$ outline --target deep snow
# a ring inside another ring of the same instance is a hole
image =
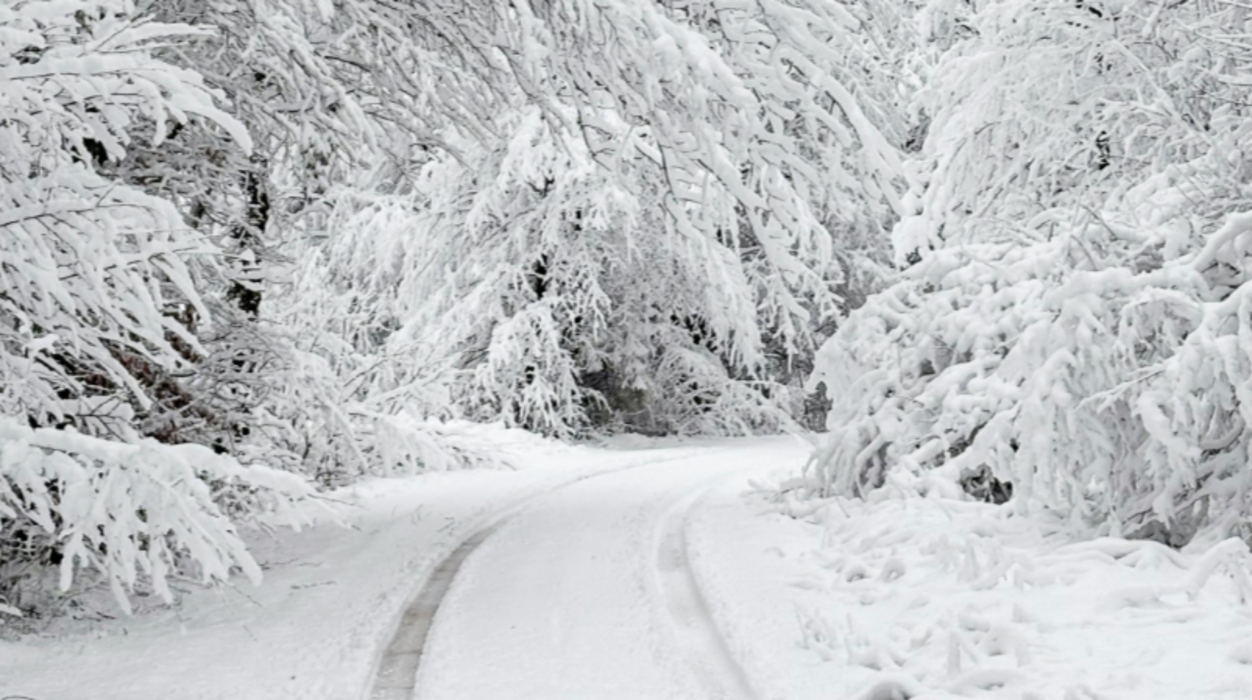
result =
[[[777,489],[746,495],[726,491],[710,493],[694,513],[690,534],[697,576],[709,599],[717,601],[714,616],[762,700],[880,700],[972,697],[1032,700],[1245,700],[1252,697],[1252,610],[1243,603],[1249,560],[1245,544],[1235,539],[1181,553],[1154,542],[1114,540],[1074,542],[1045,518],[1012,516],[1010,508],[941,497],[934,490],[924,499],[908,486],[879,491],[870,502],[836,499],[820,504],[777,499]]]
[[[1252,616],[1240,598],[1248,567],[1247,548],[1236,540],[1178,553],[1153,543],[1112,541],[1073,543],[1049,521],[1012,515],[1010,509],[931,495],[921,498],[909,484],[884,489],[872,502],[836,500],[815,504],[778,496],[777,484],[796,473],[809,448],[797,438],[709,442],[659,448],[648,440],[613,448],[564,447],[513,433],[489,435],[520,469],[443,473],[363,484],[333,495],[351,503],[340,527],[325,517],[311,529],[254,536],[255,552],[267,571],[263,586],[207,590],[190,585],[176,609],[149,608],[133,618],[64,620],[40,636],[0,645],[0,693],[43,700],[367,698],[381,654],[434,567],[468,538],[493,523],[499,528],[470,551],[438,608],[416,682],[419,698],[723,698],[773,700],[985,697],[1030,700],[1176,700],[1252,698]]]

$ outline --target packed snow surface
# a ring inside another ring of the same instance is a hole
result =
[[[390,641],[408,625],[404,612],[423,591],[438,590],[414,676],[399,685],[422,700],[709,698],[741,700],[1004,698],[1027,700],[1252,698],[1252,616],[1245,605],[1248,553],[1241,541],[1208,542],[1180,552],[1150,542],[1074,542],[1048,522],[998,507],[891,486],[869,501],[794,502],[785,488],[810,448],[796,437],[672,444],[636,441],[600,447],[562,447],[528,437],[494,438],[517,469],[443,473],[363,484],[331,495],[347,505],[303,532],[254,533],[252,543],[266,574],[263,585],[209,590],[184,582],[177,607],[143,606],[134,617],[78,614],[19,642],[0,642],[0,695],[39,700],[369,698]],[[431,574],[459,548],[463,554],[445,588],[427,586]]]

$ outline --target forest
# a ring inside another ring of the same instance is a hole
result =
[[[307,502],[362,479],[493,466],[496,455],[457,432],[463,422],[495,423],[570,442],[610,435],[709,436],[815,433],[816,448],[792,484],[799,498],[866,497],[889,484],[953,485],[972,474],[1011,487],[1013,512],[1051,514],[1077,537],[1140,537],[1180,547],[1203,531],[1252,537],[1252,7],[1238,0],[0,0],[0,617],[35,614],[80,585],[106,585],[124,611],[140,589],[171,601],[174,575],[211,582],[263,574],[241,533],[263,519],[301,525]]]

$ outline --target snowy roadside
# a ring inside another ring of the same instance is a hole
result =
[[[969,697],[1027,700],[1234,700],[1252,697],[1252,610],[1241,602],[1241,592],[1249,596],[1247,548],[1235,540],[1182,554],[1151,542],[1098,541],[1073,544],[1038,520],[1010,516],[1008,508],[884,489],[875,502],[775,503],[734,476],[708,491],[685,512],[686,553],[705,606],[758,700],[934,700]],[[706,461],[726,446],[748,448],[750,441],[627,441],[596,447],[569,447],[517,433],[484,431],[481,439],[491,441],[519,469],[441,473],[365,483],[333,495],[349,503],[347,529],[325,519],[304,531],[253,536],[254,552],[267,571],[264,586],[208,590],[189,585],[177,609],[154,608],[130,618],[62,621],[41,637],[0,644],[0,695],[42,700],[185,700],[354,699],[368,689],[374,662],[404,606],[440,560],[485,524],[520,501],[582,478],[620,468],[682,457]],[[763,466],[784,480],[799,468],[799,450],[756,444]]]
[[[346,528],[324,516],[300,533],[285,530],[249,536],[254,555],[266,571],[264,585],[255,589],[244,580],[222,590],[207,590],[187,581],[178,586],[186,592],[175,609],[155,608],[137,616],[60,621],[39,637],[28,637],[19,644],[0,641],[0,697],[15,695],[40,700],[179,700],[296,698],[338,700],[359,697],[368,686],[374,660],[405,602],[421,585],[435,564],[488,520],[521,500],[593,474],[700,450],[675,443],[651,450],[564,446],[517,432],[485,429],[481,434],[517,469],[461,471],[370,481],[330,495],[350,504],[341,516]]]
[[[1201,698],[1243,700],[1252,696],[1252,609],[1241,602],[1240,583],[1250,564],[1243,543],[1231,541],[1181,554],[1156,543],[1113,540],[1071,543],[1035,520],[1009,516],[1007,508],[936,497],[885,497],[876,502],[832,501],[813,510],[812,504],[795,504],[812,512],[797,520],[779,513],[763,496],[723,488],[695,506],[688,527],[694,567],[716,621],[761,700],[871,700],[976,697],[1033,700],[1195,700]]]

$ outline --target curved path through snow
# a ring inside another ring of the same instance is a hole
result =
[[[688,566],[684,523],[689,506],[712,486],[770,470],[770,448],[752,448],[733,452],[705,451],[689,458],[650,464],[589,478],[528,502],[521,510],[484,529],[444,562],[409,611],[380,666],[373,695],[375,700],[548,700],[681,699],[751,700],[752,689],[716,632]]]

